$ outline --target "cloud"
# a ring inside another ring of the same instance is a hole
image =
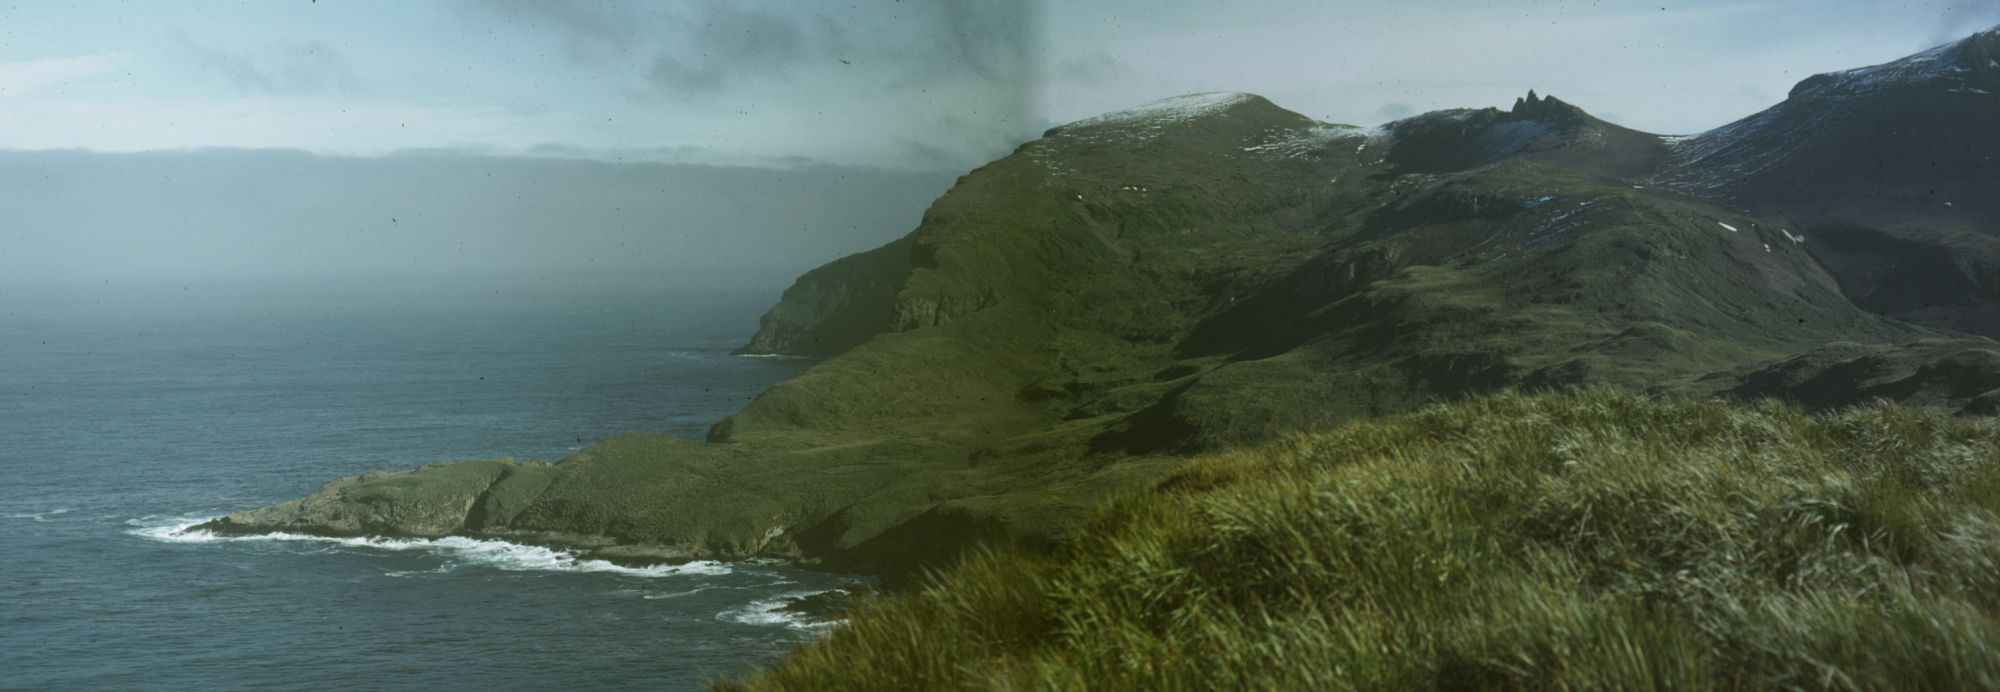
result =
[[[533,158],[563,159],[619,163],[639,163],[793,169],[836,164],[796,155],[760,155],[718,150],[713,148],[693,145],[639,147],[585,147],[555,142],[542,142],[517,151],[501,150],[486,150],[473,152],[491,156],[521,156]],[[454,153],[464,153],[459,150],[448,150]]]
[[[703,94],[723,92],[733,80],[748,78],[782,78],[788,76],[794,67],[816,53],[815,61],[832,61],[830,54],[839,52],[838,39],[845,35],[823,23],[820,29],[831,36],[813,36],[801,21],[772,12],[721,5],[709,6],[697,19],[699,28],[693,27],[680,49],[661,53],[654,58],[646,75],[656,83],[675,92]]]
[[[963,162],[960,152],[953,151],[938,145],[906,137],[898,139],[897,145],[901,159],[900,163],[914,170],[948,170],[961,167]]]
[[[1110,54],[1100,51],[1062,61],[1054,68],[1054,77],[1081,86],[1096,86],[1111,82],[1127,74],[1130,70],[1121,62]]]
[[[817,158],[924,166],[949,160],[952,167],[981,163],[1033,136],[1046,68],[1042,65],[1040,3],[1035,0],[946,0],[799,5],[757,0],[660,4],[618,1],[566,4],[520,0],[465,0],[459,7],[470,20],[502,23],[529,42],[538,37],[562,48],[556,56],[623,83],[634,102],[649,110],[669,101],[674,118],[702,124],[707,133],[746,133],[752,126],[789,134],[760,137],[772,145],[805,147]],[[1115,77],[1116,62],[1097,61],[1075,66],[1087,76]]]
[[[1948,3],[1941,14],[1939,22],[1926,47],[1934,46],[1956,41],[1976,32],[1991,28],[2000,23],[2000,0],[1973,0]]]
[[[1783,100],[1766,89],[1754,84],[1744,83],[1738,86],[1735,96],[1738,102],[1760,109]]]
[[[681,98],[725,96],[741,85],[785,84],[815,78],[836,70],[846,79],[865,74],[876,86],[917,87],[970,80],[992,87],[1023,89],[1039,77],[1031,0],[944,0],[921,3],[892,3],[808,13],[793,6],[714,2],[678,7],[622,2],[564,4],[527,0],[473,0],[464,6],[472,13],[540,33],[557,40],[570,60],[594,64],[626,64],[654,88]]]
[[[911,65],[923,68],[933,78],[966,74],[991,82],[1020,86],[1018,82],[1031,76],[1025,72],[1033,68],[1037,43],[1029,5],[1021,2],[978,2],[974,0],[944,0],[924,5],[932,14],[916,14],[917,26],[911,35],[919,39]]]
[[[1416,113],[1415,108],[1406,103],[1394,102],[1381,106],[1378,111],[1379,115],[1386,121],[1395,121],[1410,117]]]
[[[19,97],[58,84],[99,74],[115,69],[121,59],[116,55],[85,55],[76,57],[48,58],[11,62],[0,62],[0,98]]]
[[[324,42],[315,40],[282,42],[253,52],[238,52],[201,42],[185,34],[178,34],[177,38],[182,54],[199,69],[247,92],[269,94],[292,94],[319,93],[343,88],[353,83],[354,77],[347,58],[336,48]]]
[[[597,63],[616,59],[662,32],[661,21],[667,10],[656,5],[645,5],[619,0],[599,0],[591,2],[551,2],[547,0],[468,0],[459,6],[465,15],[474,19],[489,19],[528,27],[554,36],[562,45],[567,56],[575,61]]]
[[[7,127],[0,129],[0,149],[84,148],[121,152],[213,146],[251,148],[287,148],[374,156],[396,150],[473,143],[505,148],[524,147],[544,138],[554,123],[499,108],[465,104],[356,103],[334,96],[261,95],[233,99],[133,100],[90,101],[25,99],[6,108]]]

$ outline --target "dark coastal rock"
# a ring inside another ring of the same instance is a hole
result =
[[[843,619],[867,596],[862,592],[845,590],[833,590],[790,599],[776,610],[780,612],[792,614],[809,623],[825,623],[836,622]]]

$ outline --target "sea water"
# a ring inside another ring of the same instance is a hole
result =
[[[808,363],[733,357],[776,290],[669,290],[634,281],[546,279],[283,281],[0,288],[0,688],[239,688],[500,689],[632,687],[685,689],[768,662],[817,632],[778,608],[791,597],[856,586],[860,580],[767,562],[628,567],[580,558],[564,550],[471,539],[328,539],[291,535],[224,539],[187,528],[207,518],[308,494],[336,476],[466,458],[558,459],[592,441],[626,431],[660,431],[699,441],[707,426]]]

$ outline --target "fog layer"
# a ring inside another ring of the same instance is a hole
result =
[[[181,152],[116,154],[64,151],[0,153],[0,283],[60,284],[280,277],[458,276],[518,273],[636,275],[662,282],[788,283],[791,277],[820,263],[894,239],[914,228],[927,204],[948,187],[954,174],[821,166],[790,170],[479,156],[445,153],[366,158],[325,157],[290,151],[206,150]]]

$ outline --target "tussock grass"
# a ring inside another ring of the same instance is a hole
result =
[[[984,548],[919,591],[883,598],[861,609],[848,625],[748,679],[721,683],[729,689],[1631,689],[1955,689],[2000,687],[2000,423],[1882,404],[1821,416],[1774,404],[1657,400],[1616,389],[1536,396],[1501,394],[1286,439],[1267,448],[1202,457],[1104,508],[1070,548],[1057,556]]]

